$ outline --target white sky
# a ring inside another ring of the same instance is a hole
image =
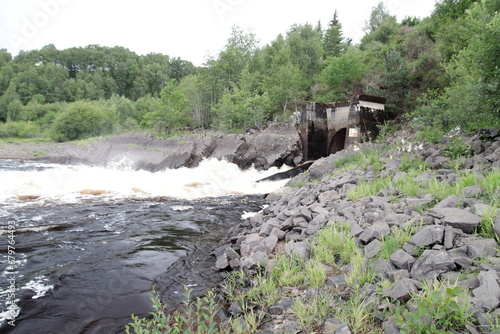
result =
[[[191,61],[198,66],[203,64],[207,54],[216,55],[225,45],[233,25],[237,24],[244,30],[252,29],[263,46],[277,37],[279,33],[285,34],[292,24],[297,23],[301,24],[310,23],[315,26],[320,19],[324,29],[337,9],[345,37],[351,37],[356,44],[364,34],[362,28],[372,9],[380,0],[195,0],[142,0],[138,1],[118,0],[0,0],[0,48],[5,48],[15,56],[21,50],[39,49],[47,44],[53,44],[59,49],[97,44],[104,46],[123,46],[141,55],[152,52],[165,54]],[[434,8],[435,0],[384,0],[387,9],[400,20],[406,16],[416,16],[421,18],[429,16]]]

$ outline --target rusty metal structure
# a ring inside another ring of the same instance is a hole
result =
[[[349,101],[324,104],[325,103],[308,102],[302,111],[299,133],[301,139],[304,161],[315,160],[324,157],[360,142],[372,140],[377,136],[379,131],[377,125],[382,123],[386,120],[388,116],[385,111],[385,98],[366,95],[358,95],[352,97]]]

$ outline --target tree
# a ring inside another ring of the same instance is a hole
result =
[[[164,132],[169,133],[174,129],[184,128],[193,124],[189,108],[189,101],[178,86],[175,84],[175,80],[171,79],[162,91],[158,106],[158,110],[149,112],[145,114],[141,125],[154,128],[160,133]]]
[[[387,110],[394,113],[398,116],[407,110],[406,105],[409,89],[409,75],[410,73],[399,51],[392,47],[386,54],[385,63],[385,71],[380,78],[381,88],[380,94],[387,99],[386,106]]]
[[[365,22],[363,29],[367,34],[374,32],[382,23],[383,22],[391,17],[383,2],[379,2],[377,6],[373,7],[370,16],[369,20]]]
[[[338,18],[338,14],[336,10],[332,19],[329,24],[328,28],[324,35],[324,39],[323,43],[326,57],[336,57],[340,56],[343,50],[344,50],[343,39],[342,27]]]
[[[199,127],[205,128],[209,127],[211,121],[210,116],[210,98],[209,93],[205,86],[202,84],[201,79],[199,75],[190,75],[182,79],[179,85],[180,88],[189,101],[189,103],[194,123]]]
[[[363,74],[365,69],[363,64],[361,52],[358,49],[350,47],[345,53],[338,57],[332,57],[327,59],[328,64],[322,71],[319,78],[323,90],[317,98],[325,102],[341,101],[354,94],[362,88],[362,82]]]
[[[309,24],[297,25],[292,26],[287,35],[286,44],[289,48],[290,52],[290,59],[291,63],[300,69],[311,82],[313,77],[318,74],[321,68],[321,64],[320,61],[324,53],[322,40],[320,35],[315,28]]]
[[[291,62],[291,54],[289,46],[283,46],[274,57],[269,71],[269,75],[264,79],[263,86],[263,91],[267,93],[274,106],[272,109],[274,114],[281,112],[286,113],[290,107],[296,111],[299,107],[305,95],[305,91],[308,82],[305,78],[304,72],[297,66]]]

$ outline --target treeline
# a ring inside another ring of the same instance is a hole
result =
[[[305,100],[324,102],[340,101],[356,94],[370,94],[387,98],[387,108],[400,120],[409,120],[416,124],[441,132],[458,126],[465,129],[496,127],[500,124],[499,100],[500,52],[500,2],[496,0],[440,0],[431,16],[422,20],[408,17],[400,22],[381,3],[373,9],[364,27],[365,35],[357,46],[343,34],[337,11],[332,14],[332,19],[323,27],[322,23],[293,25],[285,35],[279,35],[269,44],[262,47],[254,34],[234,27],[225,47],[215,56],[208,58],[203,66],[197,68],[187,61],[158,54],[138,55],[122,47],[104,47],[95,45],[58,51],[52,44],[39,50],[22,52],[14,58],[4,50],[0,52],[0,122],[0,137],[49,135],[56,140],[64,141],[121,131],[130,131],[145,128],[158,133],[167,133],[175,129],[204,128],[236,130],[261,127],[271,120],[285,119],[293,112],[301,109]]]

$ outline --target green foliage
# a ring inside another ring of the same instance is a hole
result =
[[[341,55],[343,51],[345,46],[343,42],[343,37],[342,28],[341,24],[339,20],[337,11],[335,11],[332,19],[329,23],[327,30],[325,31],[323,40],[324,48],[325,53],[326,57],[337,57]]]
[[[391,235],[383,238],[382,240],[381,247],[380,255],[382,258],[389,259],[392,254],[398,249],[402,247],[406,242],[408,242],[417,231],[417,226],[410,225],[406,225],[402,227],[397,227],[393,229]]]
[[[133,322],[126,325],[126,334],[146,334],[161,333],[178,334],[182,333],[199,334],[210,334],[220,332],[215,318],[218,311],[218,307],[215,299],[215,295],[213,291],[209,291],[206,296],[192,300],[190,296],[191,291],[185,287],[185,295],[186,299],[183,302],[183,306],[172,314],[165,314],[165,307],[161,302],[160,298],[156,293],[154,286],[151,296],[154,311],[150,312],[151,318],[142,318],[132,315]]]
[[[457,137],[449,137],[444,154],[444,156],[448,157],[452,159],[458,159],[462,157],[467,157],[471,155],[472,151],[471,147],[465,144],[464,139]]]
[[[424,284],[423,292],[412,296],[412,303],[415,307],[415,310],[411,311],[401,306],[395,310],[394,315],[402,333],[414,333],[418,334],[422,333],[452,333],[451,330],[464,330],[466,324],[471,323],[472,319],[472,315],[469,311],[471,304],[466,293],[463,292],[460,286],[436,281]]]
[[[209,57],[204,65],[197,68],[189,61],[154,53],[139,55],[123,47],[106,47],[95,45],[58,50],[54,45],[48,45],[39,50],[23,51],[13,58],[5,49],[0,50],[0,122],[34,122],[43,133],[67,112],[63,104],[84,101],[99,101],[118,117],[112,117],[114,131],[134,131],[139,124],[157,133],[167,134],[192,126],[237,131],[248,128],[260,128],[271,120],[284,120],[293,112],[302,110],[304,101],[335,102],[356,94],[371,94],[387,98],[386,110],[395,112],[399,122],[403,118],[420,130],[422,140],[437,142],[442,134],[457,127],[466,130],[500,127],[500,65],[499,61],[500,3],[496,0],[439,0],[431,17],[422,20],[407,16],[400,24],[382,2],[373,8],[364,28],[365,34],[359,45],[353,46],[348,37],[344,38],[336,10],[323,31],[322,25],[298,24],[291,26],[285,36],[279,35],[270,44],[260,47],[256,34],[235,26],[221,52]]]
[[[94,102],[90,102],[78,101],[80,102],[71,103],[66,106],[65,110],[58,114],[51,129],[51,139],[58,141],[68,141],[109,134],[113,132],[113,128],[117,120],[117,115],[115,111],[107,109],[102,103]]]
[[[344,101],[354,91],[359,90],[362,86],[362,80],[365,69],[362,60],[362,55],[360,51],[351,47],[344,53],[341,56],[327,59],[328,64],[322,71],[320,75],[320,81],[323,87],[321,88],[327,91],[321,94],[324,96],[317,96],[324,102]]]
[[[161,92],[161,96],[156,110],[147,112],[144,116],[141,125],[155,129],[159,133],[170,133],[173,129],[177,129],[187,127],[193,124],[189,108],[189,102],[174,80],[170,80]]]
[[[3,124],[0,122],[0,138],[30,138],[43,137],[42,132],[40,128],[36,123],[30,122],[7,122]]]

